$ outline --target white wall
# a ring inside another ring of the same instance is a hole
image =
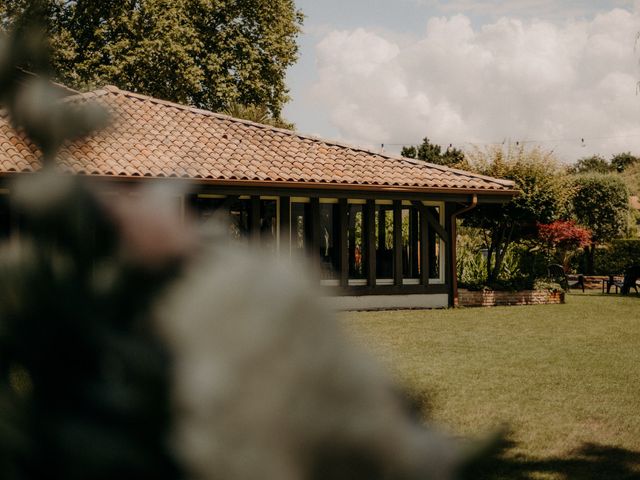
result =
[[[326,297],[325,300],[330,307],[337,310],[363,310],[386,309],[443,308],[448,308],[448,294],[419,294],[417,295],[378,295],[356,296],[344,296]]]

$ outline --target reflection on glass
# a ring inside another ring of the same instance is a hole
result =
[[[420,214],[419,209],[415,206],[403,206],[402,211],[402,250],[403,278],[408,279],[420,279],[420,224],[419,220]]]
[[[440,277],[441,244],[441,238],[435,231],[433,228],[428,228],[428,242],[429,264],[429,279],[439,279]],[[440,223],[440,207],[425,207],[439,223]]]
[[[376,276],[380,279],[392,279],[394,275],[393,233],[394,228],[393,205],[375,205],[375,212],[376,251]]]
[[[366,262],[364,258],[363,236],[364,226],[364,205],[360,204],[350,204],[347,211],[348,217],[348,251],[349,273],[349,278],[354,279],[362,279],[366,278]]]
[[[206,197],[198,196],[195,202],[195,206],[197,218],[202,222],[206,221],[210,219],[217,213],[221,213],[221,209],[223,206],[226,200],[225,198],[210,198]]]
[[[303,254],[311,236],[310,230],[311,224],[310,203],[291,203],[291,251],[299,254]]]
[[[325,280],[339,278],[340,266],[339,237],[340,233],[339,224],[339,212],[337,203],[332,204],[320,203],[320,245],[321,279]]]
[[[230,216],[228,228],[229,233],[232,239],[240,241],[245,241],[249,238],[250,228],[249,218],[250,214],[250,199],[239,199],[230,203],[229,210],[229,216]]]

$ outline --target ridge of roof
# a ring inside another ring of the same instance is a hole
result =
[[[476,173],[401,156],[377,152],[368,148],[334,140],[326,139],[312,135],[302,133],[231,116],[191,106],[121,89],[113,85],[106,85],[102,88],[69,96],[64,100],[71,101],[80,98],[86,99],[97,98],[110,94],[115,94],[172,108],[235,123],[243,124],[255,128],[271,131],[305,140],[346,149],[356,152],[361,152],[391,160],[403,162],[422,167],[427,167],[461,176],[481,179],[507,187],[515,187],[514,181],[492,177]]]

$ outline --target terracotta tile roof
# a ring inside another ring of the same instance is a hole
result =
[[[299,185],[381,189],[396,188],[420,191],[438,191],[452,189],[485,193],[510,193],[514,187],[513,183],[418,161],[373,152],[362,149],[143,96],[109,86],[101,90],[69,97],[68,101],[97,101],[109,109],[113,120],[110,127],[82,141],[66,145],[60,153],[60,164],[66,170],[80,174],[123,177],[179,177],[214,183],[253,182],[283,184],[294,182]],[[6,114],[0,114],[0,174],[35,171],[39,168],[38,153],[35,147],[9,125]]]

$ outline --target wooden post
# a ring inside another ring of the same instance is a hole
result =
[[[291,207],[290,197],[280,197],[279,208],[279,234],[280,252],[285,258],[290,255],[291,247],[291,216],[290,205]]]
[[[319,253],[321,241],[320,222],[320,209],[319,198],[311,198],[310,201],[311,222],[310,229],[310,237],[311,242],[310,247],[310,257],[313,264],[319,267],[320,261],[320,255]]]
[[[393,244],[394,284],[398,286],[403,285],[402,244],[402,202],[398,200],[394,200],[393,205],[393,217],[394,221],[393,230]]]
[[[260,236],[261,206],[260,197],[255,195],[251,197],[250,201],[249,216],[249,228],[250,240],[251,244],[257,245],[260,244]]]
[[[419,271],[419,255],[418,251],[419,245],[419,212],[418,208],[414,206],[409,210],[410,214],[409,221],[410,244],[411,256],[410,262],[408,262],[409,272],[410,278],[416,278]]]
[[[338,230],[333,232],[338,236],[336,240],[339,245],[339,253],[340,283],[342,287],[348,287],[349,271],[348,233],[348,212],[347,214],[348,204],[347,199],[341,198],[343,199],[339,199],[338,210],[339,221],[338,222]]]
[[[455,232],[455,219],[454,215],[455,209],[453,204],[447,203],[445,206],[445,226],[447,237],[445,241],[445,250],[444,254],[441,258],[441,261],[444,262],[445,276],[445,282],[448,287],[449,295],[449,307],[455,307],[454,288],[454,283],[451,276],[457,275],[455,261],[456,263],[455,241],[453,241],[452,236]]]
[[[367,267],[367,277],[369,287],[376,287],[376,253],[375,230],[375,200],[368,200],[365,206],[363,228],[364,226],[364,233],[363,244],[365,247],[364,251]]]
[[[421,273],[421,284],[425,286],[429,285],[430,270],[429,253],[429,223],[427,218],[425,205],[420,202],[419,206],[420,216],[420,259],[421,265],[420,269]]]

